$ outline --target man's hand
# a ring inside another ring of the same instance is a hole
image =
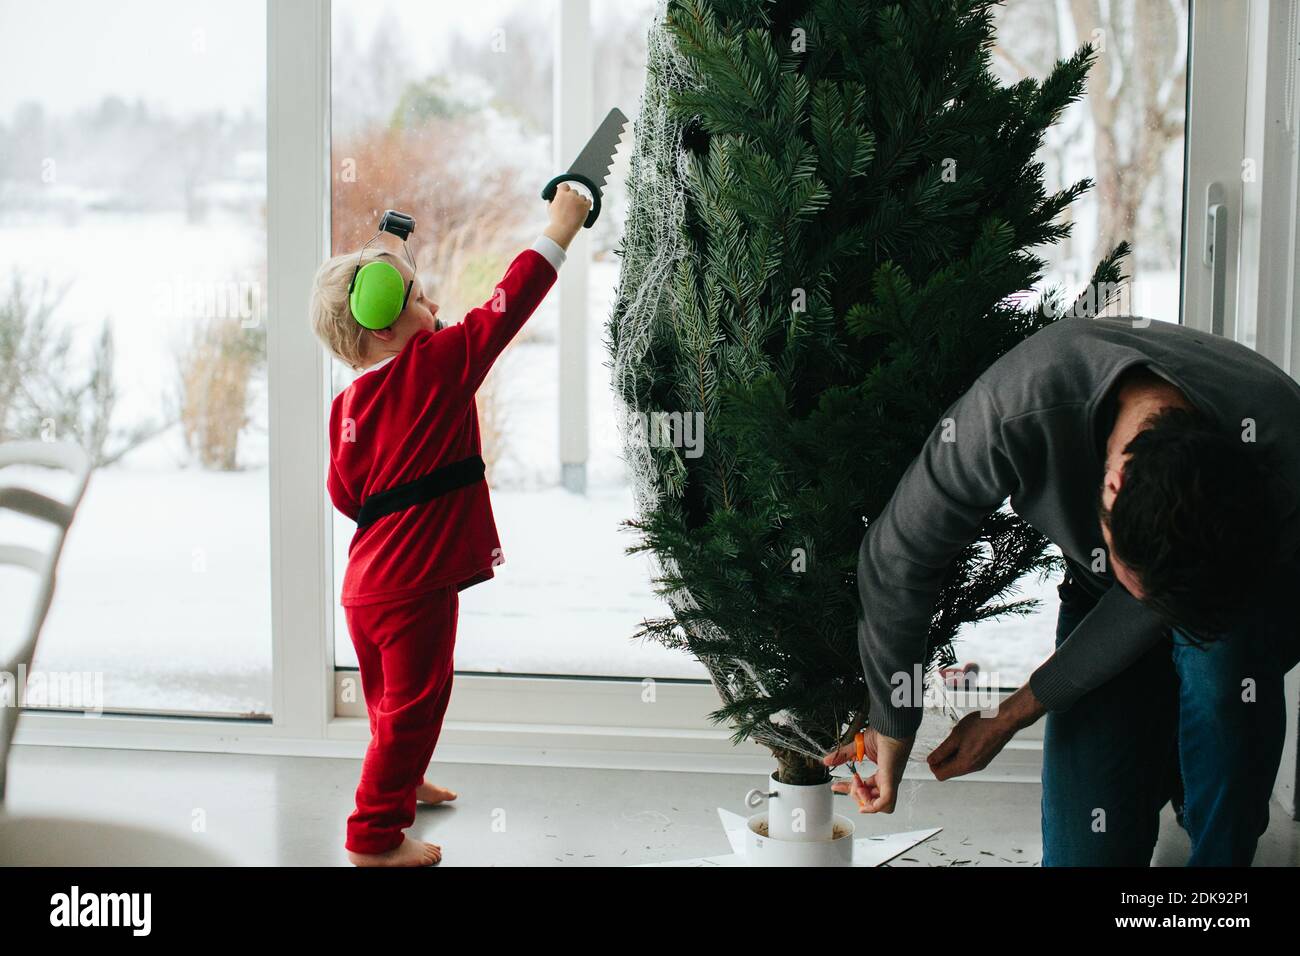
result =
[[[835,792],[849,793],[857,800],[860,813],[892,813],[896,803],[898,789],[915,737],[900,740],[880,735],[870,727],[864,731],[865,756],[876,764],[876,772],[864,781],[856,772],[849,782],[837,781],[832,788]],[[851,741],[824,757],[826,766],[837,766],[856,758],[855,744]]]
[[[986,717],[980,712],[971,713],[962,718],[943,742],[928,756],[927,761],[937,780],[943,780],[979,771],[986,767],[1018,730],[1034,722],[1044,711],[1026,684],[1002,703],[996,715]]]
[[[937,780],[943,780],[982,770],[996,756],[1014,734],[1014,728],[1009,727],[1000,717],[985,717],[979,711],[965,715],[956,725],[945,740],[928,756],[927,761]]]
[[[855,771],[852,778],[834,780],[831,788],[834,793],[853,795],[861,808],[866,791],[864,782]],[[826,765],[833,766],[854,760],[856,756],[855,742],[851,741],[824,758]],[[870,727],[863,730],[864,746],[864,757],[874,763],[877,759],[878,749],[876,731]]]
[[[585,221],[592,204],[583,194],[574,189],[567,183],[562,183],[557,186],[555,195],[549,204],[550,223],[543,233],[566,250],[572,240]]]

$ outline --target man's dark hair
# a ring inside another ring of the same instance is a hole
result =
[[[1248,607],[1275,560],[1277,537],[1268,479],[1258,463],[1254,447],[1237,434],[1222,431],[1198,410],[1174,406],[1162,409],[1147,420],[1143,429],[1127,444],[1122,484],[1109,512],[1101,512],[1111,534],[1113,556],[1134,572],[1144,592],[1143,601],[1170,622],[1198,637],[1209,639],[1223,632],[1229,623]]]

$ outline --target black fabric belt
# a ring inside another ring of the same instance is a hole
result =
[[[382,517],[431,500],[452,491],[475,483],[485,478],[485,465],[481,456],[476,455],[440,467],[417,479],[368,496],[362,502],[356,519],[358,532]]]

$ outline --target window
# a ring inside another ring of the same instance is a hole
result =
[[[372,236],[383,208],[398,207],[418,219],[411,245],[443,321],[453,321],[487,298],[506,264],[543,229],[547,219],[539,188],[556,172],[553,136],[556,110],[576,107],[552,101],[558,5],[506,0],[453,9],[412,2],[364,3],[340,0],[333,4],[331,157],[332,247],[335,254],[357,249]],[[558,284],[498,362],[478,396],[485,457],[505,560],[493,582],[463,591],[457,651],[458,671],[632,677],[704,677],[698,663],[660,647],[630,640],[643,619],[664,613],[653,590],[648,559],[623,553],[632,540],[619,526],[634,513],[609,391],[603,335],[619,272],[613,248],[620,234],[625,202],[616,166],[602,219],[570,248],[566,271],[587,259],[586,346],[586,491],[580,495],[562,487],[560,443],[561,389],[561,372]],[[597,4],[592,12],[592,128],[612,105],[634,116],[644,77],[644,44],[652,3]],[[353,525],[335,513],[335,594],[341,582]],[[357,666],[341,610],[335,616],[335,661],[340,668]],[[351,371],[334,361],[331,385],[335,394],[352,380]],[[419,45],[396,41],[421,36]]]
[[[0,427],[0,438],[76,439],[88,446],[98,463],[62,558],[58,594],[37,651],[37,670],[102,675],[102,706],[107,710],[266,717],[271,709],[266,387],[267,371],[262,301],[266,278],[265,4],[256,0],[211,0],[183,5],[147,0],[125,6],[53,0],[39,4],[0,2]]]

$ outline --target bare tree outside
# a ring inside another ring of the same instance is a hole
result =
[[[1094,191],[1078,205],[1096,209],[1090,246],[1081,249],[1079,234],[1058,250],[1061,258],[1092,260],[1124,239],[1134,248],[1128,267],[1140,278],[1142,271],[1176,269],[1180,252],[1182,185],[1182,150],[1185,136],[1188,0],[1073,0],[1045,3],[1040,0],[1009,0],[998,16],[998,42],[994,56],[1007,79],[1043,76],[1052,62],[1086,41],[1098,51],[1085,99],[1068,112],[1057,135],[1050,138],[1045,157],[1050,185],[1068,180],[1070,169],[1094,179]]]

